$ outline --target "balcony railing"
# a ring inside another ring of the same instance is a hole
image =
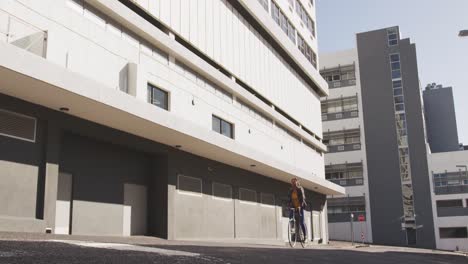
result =
[[[330,89],[337,88],[345,87],[349,86],[353,86],[356,85],[356,80],[354,79],[348,79],[350,80],[346,80],[334,81],[328,82],[329,86]]]
[[[361,144],[359,143],[355,143],[351,144],[335,145],[328,146],[328,153],[332,153],[343,152],[352,151],[361,150]]]
[[[437,195],[453,194],[468,193],[468,173],[460,171],[458,172],[449,172],[433,174],[434,192]]]
[[[0,40],[28,51],[44,58],[46,57],[47,49],[47,31],[41,29],[15,16],[0,9],[0,15],[5,19],[6,23],[6,31],[0,30]]]
[[[363,178],[353,178],[349,179],[329,179],[329,181],[330,181],[341,186],[345,186],[343,187],[350,186],[359,186],[364,184],[364,182]]]
[[[354,110],[350,111],[335,113],[323,113],[322,116],[322,121],[330,121],[344,119],[355,118],[359,116],[359,115],[357,110]]]

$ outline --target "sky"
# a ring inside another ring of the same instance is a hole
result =
[[[453,87],[459,137],[459,141],[468,146],[468,37],[462,38],[458,37],[458,32],[463,29],[468,29],[468,0],[393,0],[389,1],[381,0],[316,0],[319,53],[325,53],[348,49],[355,48],[355,34],[361,32],[393,26],[399,26],[403,38],[410,38],[412,43],[416,44],[420,82],[423,89],[429,83],[437,83]]]

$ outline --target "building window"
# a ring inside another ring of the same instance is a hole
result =
[[[271,15],[274,21],[279,25],[280,25],[279,15],[280,11],[279,7],[273,2],[272,3],[272,8]]]
[[[455,172],[435,173],[433,174],[433,178],[435,190],[435,194],[451,194],[462,193],[465,191],[460,187],[467,184],[468,175],[462,171],[453,171]],[[468,205],[468,200],[467,203]]]
[[[322,120],[334,120],[352,118],[358,117],[358,100],[356,95],[351,97],[342,98],[326,100],[321,102],[322,112]]]
[[[169,93],[150,84],[148,84],[148,102],[156,106],[165,110],[169,110]]]
[[[458,238],[468,238],[468,234],[467,229],[466,227],[450,227],[448,228],[439,228],[440,237],[441,239]]]
[[[324,143],[328,146],[333,146],[349,144],[353,144],[360,143],[360,132],[357,128],[357,130],[348,130],[342,131],[328,132],[324,133]]]
[[[309,45],[305,42],[304,38],[298,34],[297,36],[297,40],[298,48],[303,54],[306,58],[314,67],[315,68],[317,68],[317,58],[316,54]]]
[[[437,208],[446,208],[448,207],[453,208],[451,207],[463,208],[463,204],[462,202],[463,200],[459,199],[461,200],[439,200],[436,202],[437,206]]]
[[[344,164],[325,165],[325,171],[326,179],[342,186],[355,186],[363,184],[363,167],[362,163],[348,163]]]
[[[283,31],[289,38],[295,45],[296,43],[296,30],[292,23],[289,20],[286,15],[282,12],[280,8],[276,3],[272,1],[271,3],[272,9],[271,15],[274,21],[280,26]]]
[[[288,21],[288,35],[290,39],[293,43],[296,43],[296,30],[293,25],[292,25],[290,21]]]
[[[268,8],[269,10],[268,5],[268,0],[258,0],[259,2],[268,13]]]
[[[390,55],[391,71],[392,75],[392,79],[399,79],[403,76],[401,74],[400,55],[398,54],[392,54]]]
[[[284,13],[276,3],[273,0],[271,3],[271,16],[276,23],[295,45],[296,43],[296,38],[298,48],[301,52],[314,67],[317,68],[317,55],[312,49],[299,34],[296,34],[297,32],[295,28]],[[311,31],[315,37],[315,22],[311,19],[310,19],[306,13],[302,13],[303,6],[296,1],[296,7],[299,7],[299,15],[304,22],[307,28]],[[304,17],[306,20],[304,21]]]
[[[296,0],[295,2],[296,8],[296,12],[301,19],[304,24],[312,35],[315,37],[315,23],[312,18],[309,17],[306,10],[300,1],[301,0]]]
[[[355,65],[354,64],[350,65],[340,66],[336,68],[326,69],[325,69],[319,72],[325,80],[329,82],[330,89],[335,88],[339,88],[347,86],[352,86],[356,84],[356,76]]]
[[[399,40],[397,28],[387,29],[388,40],[388,44],[389,46],[393,46],[398,45],[398,38]]]
[[[218,117],[213,115],[212,118],[212,127],[213,131],[217,132],[225,136],[233,139],[234,137],[234,131],[233,124],[230,123]]]
[[[331,198],[327,199],[328,201],[328,215],[329,219],[327,220],[331,223],[344,222],[350,222],[350,214],[353,213],[354,215],[354,221],[357,221],[359,215],[365,215],[366,213],[365,196],[359,196],[353,197],[347,196],[349,197],[335,198]]]

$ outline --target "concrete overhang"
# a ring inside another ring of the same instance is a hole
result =
[[[187,65],[192,69],[202,74],[209,80],[232,93],[238,98],[250,103],[276,120],[276,122],[290,129],[321,151],[326,152],[328,148],[321,141],[314,136],[306,132],[302,129],[298,129],[297,125],[273,109],[258,98],[243,88],[229,77],[222,73],[217,69],[179,43],[165,32],[162,31],[136,13],[124,6],[120,1],[110,0],[85,0],[87,4],[107,15],[117,22],[125,26],[134,33],[165,52]],[[294,47],[293,52],[298,54],[297,58],[303,61],[304,64],[311,65],[298,50]],[[329,86],[323,79],[318,72],[314,72],[315,76],[327,87]],[[311,131],[322,137],[321,133],[317,134],[317,131]],[[287,45],[295,46],[288,41]],[[279,36],[284,37],[281,30]],[[130,1],[138,5],[134,0]]]
[[[65,107],[70,108],[69,114],[84,119],[157,142],[172,146],[181,145],[182,150],[200,156],[270,177],[280,181],[289,182],[292,177],[300,178],[305,188],[329,195],[345,194],[344,188],[308,172],[296,168],[240,143],[213,132],[191,121],[143,102],[132,96],[70,71],[63,67],[50,62],[43,58],[6,43],[0,43],[0,93],[11,96],[56,110]],[[255,167],[250,166],[255,163]]]

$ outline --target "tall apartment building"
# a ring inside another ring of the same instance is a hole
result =
[[[453,92],[452,87],[444,87],[441,85],[437,85],[434,83],[427,85],[423,92],[424,107],[428,141],[432,153],[456,151],[460,149],[456,119]]]
[[[306,189],[309,204],[306,215],[310,238],[327,243],[326,195],[344,194],[343,188],[325,179],[320,104],[320,97],[328,95],[328,86],[318,72],[315,8],[312,1],[300,0],[293,1],[201,0],[196,1],[166,0],[151,1],[77,0],[13,0],[0,2],[0,198],[0,230],[93,235],[152,235],[172,239],[249,239],[284,240],[287,232],[287,194],[291,177],[298,177]]]
[[[398,26],[357,34],[357,50],[321,56],[321,72],[331,88],[329,97],[325,97],[322,102],[322,118],[324,122],[324,139],[329,148],[329,153],[325,156],[327,178],[345,187],[349,196],[334,196],[329,201],[330,237],[340,239],[350,237],[350,214],[354,215],[353,221],[366,220],[361,223],[354,223],[355,240],[359,240],[362,231],[366,240],[373,243],[403,246],[407,245],[426,248],[435,248],[434,226],[432,212],[424,120],[418,74],[415,45],[408,39],[401,39]]]
[[[326,178],[331,181],[346,188],[346,196],[331,196],[328,200],[328,217],[330,238],[340,240],[351,240],[352,232],[356,241],[361,241],[363,236],[365,242],[372,242],[372,234],[367,167],[365,142],[365,133],[363,125],[361,85],[360,87],[357,50],[353,49],[320,56],[321,62],[321,73],[328,82],[330,89],[328,97],[322,98],[322,116],[324,131],[324,138],[329,147],[325,158]],[[355,214],[351,220],[350,214]],[[363,220],[359,221],[360,216]]]

